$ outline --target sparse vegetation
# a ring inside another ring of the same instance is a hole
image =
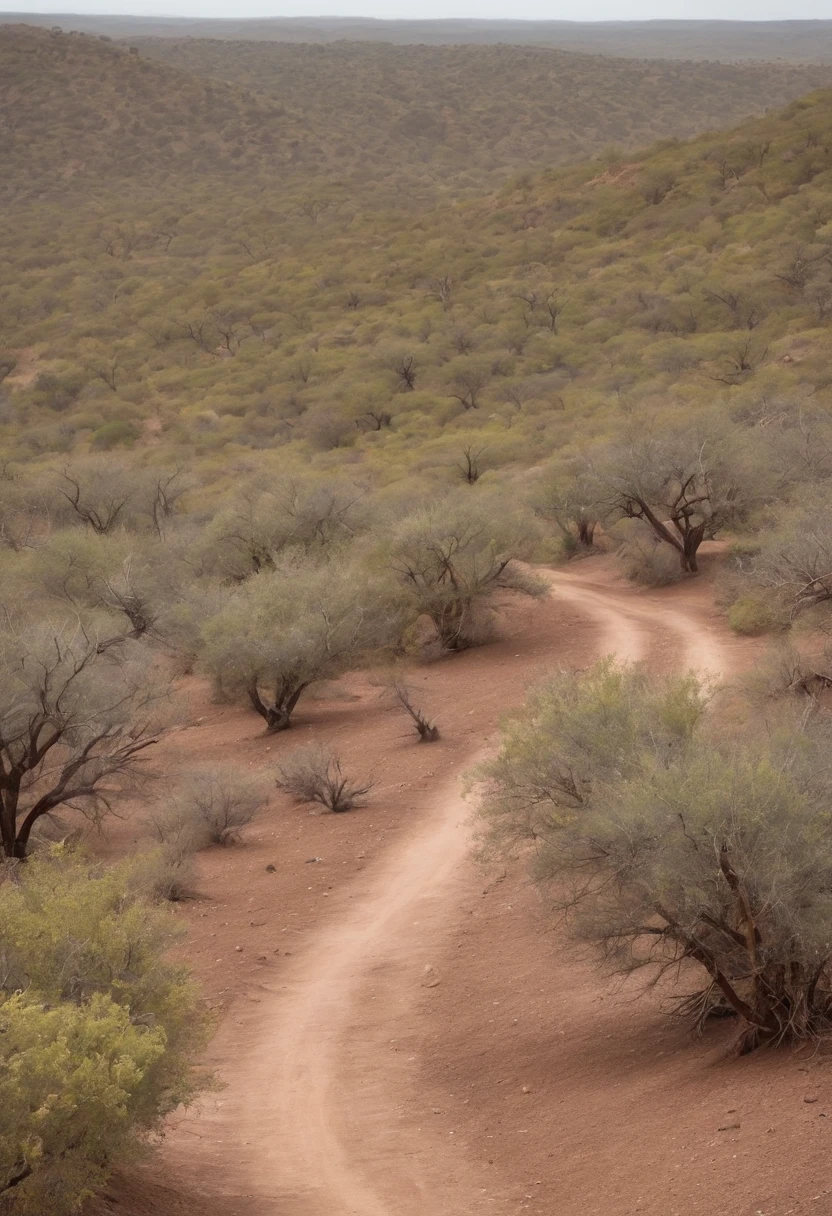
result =
[[[617,970],[701,977],[679,1008],[698,1027],[715,1015],[737,1018],[743,1051],[832,1030],[827,692],[832,676],[823,640],[832,601],[832,380],[827,363],[832,307],[832,68],[601,59],[529,47],[331,45],[157,40],[134,45],[0,23],[3,297],[0,306],[0,835],[6,860],[0,951],[0,1209],[68,1216],[196,1090],[190,1060],[205,1027],[186,975],[166,960],[172,911],[159,905],[195,897],[198,850],[237,843],[268,797],[261,781],[232,763],[184,770],[139,811],[144,838],[127,862],[73,861],[65,842],[131,805],[153,747],[175,715],[169,685],[185,674],[209,678],[217,701],[241,705],[272,734],[294,726],[314,688],[362,668],[396,672],[385,694],[427,744],[440,738],[430,707],[399,675],[403,655],[437,659],[490,641],[515,594],[541,597],[549,585],[532,565],[616,548],[631,578],[654,587],[695,574],[705,541],[729,540],[721,600],[737,633],[782,630],[783,646],[739,693],[748,726],[727,728],[694,674],[659,681],[613,661],[547,682],[507,724],[501,752],[481,769],[483,827],[490,850],[530,850],[553,902]],[[320,741],[294,748],[263,739],[280,757],[276,786],[299,801],[340,814],[362,805],[375,784]],[[696,131],[742,118],[736,130]]]
[[[331,812],[338,813],[349,811],[360,805],[375,783],[371,778],[356,779],[344,774],[339,756],[328,745],[314,744],[294,750],[279,767],[278,787],[302,802],[318,803]]]
[[[404,681],[397,676],[392,676],[389,682],[387,691],[395,704],[405,711],[410,718],[418,735],[419,742],[428,743],[438,741],[440,734],[438,726],[432,722],[424,710],[414,703],[412,691]]]

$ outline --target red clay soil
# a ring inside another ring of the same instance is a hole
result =
[[[545,602],[505,604],[502,642],[412,671],[411,683],[443,730],[440,743],[419,746],[405,719],[386,705],[367,677],[352,677],[302,708],[295,731],[269,738],[249,712],[210,704],[202,684],[190,684],[191,724],[158,749],[159,787],[183,765],[210,759],[273,770],[280,756],[308,738],[333,740],[350,770],[374,772],[378,781],[365,808],[347,815],[312,815],[277,794],[240,846],[201,855],[198,899],[178,908],[190,931],[186,953],[210,1000],[225,1012],[209,1056],[226,1087],[173,1121],[156,1167],[115,1182],[101,1209],[124,1216],[457,1216],[534,1212],[560,1216],[775,1216],[832,1214],[830,1063],[824,1053],[781,1051],[738,1060],[729,1055],[730,1029],[694,1042],[663,1011],[659,992],[634,1001],[634,989],[615,987],[569,944],[519,867],[507,873],[482,871],[470,857],[469,809],[461,798],[459,777],[494,741],[498,718],[535,682],[559,665],[584,666],[604,652],[642,659],[658,669],[698,667],[726,675],[747,665],[758,649],[727,634],[712,606],[710,575],[664,591],[636,591],[620,580],[610,559],[591,559],[553,576],[553,595]],[[113,848],[142,836],[139,817],[113,832]]]

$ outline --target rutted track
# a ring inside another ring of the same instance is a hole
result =
[[[334,915],[258,1008],[258,1044],[238,1061],[217,1110],[203,1116],[197,1134],[224,1145],[239,1179],[233,1190],[250,1195],[252,1213],[323,1216],[463,1216],[482,1210],[478,1183],[453,1143],[435,1136],[430,1127],[406,1134],[398,1114],[411,1075],[401,1043],[406,1043],[421,985],[431,983],[429,966],[459,908],[460,874],[469,845],[468,809],[460,793],[459,773],[452,773],[437,789],[432,812],[411,835],[385,856],[333,911]],[[562,600],[593,619],[598,628],[597,653],[650,662],[652,649],[671,650],[678,666],[720,674],[726,663],[718,640],[692,616],[656,596],[597,585],[581,573],[553,574],[552,613]]]

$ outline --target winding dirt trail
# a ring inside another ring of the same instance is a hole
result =
[[[415,1127],[402,1114],[414,1076],[414,1009],[423,991],[442,981],[432,970],[431,959],[440,953],[460,908],[470,836],[458,772],[437,787],[431,815],[336,900],[328,922],[263,1000],[257,1012],[258,1049],[245,1048],[217,1107],[201,1112],[195,1135],[222,1147],[238,1179],[228,1181],[236,1196],[246,1196],[241,1212],[279,1216],[469,1216],[478,1211],[510,1211],[493,1192],[484,1210],[481,1180],[448,1133],[441,1137],[430,1125]],[[597,632],[596,653],[650,662],[660,650],[662,663],[721,674],[728,664],[719,640],[693,616],[657,596],[594,583],[591,574],[553,573],[552,613],[563,603],[593,619]]]

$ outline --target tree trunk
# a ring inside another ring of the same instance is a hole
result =
[[[290,728],[291,724],[291,713],[284,708],[280,707],[268,707],[265,716],[268,733],[276,733]]]
[[[683,571],[693,574],[698,573],[698,550],[704,538],[705,525],[701,523],[695,526],[689,527],[687,531],[682,531],[682,542],[681,559]]]
[[[8,858],[18,858],[17,845],[17,795],[7,789],[0,804],[0,837],[4,856]]]
[[[290,690],[278,686],[271,704],[263,699],[256,684],[249,687],[249,698],[253,707],[265,721],[268,733],[275,733],[291,728],[291,717],[300,697],[309,683],[305,682]]]
[[[443,649],[449,651],[460,651],[468,648],[470,643],[465,637],[463,628],[467,612],[467,605],[456,602],[441,611],[430,616],[435,627]]]

